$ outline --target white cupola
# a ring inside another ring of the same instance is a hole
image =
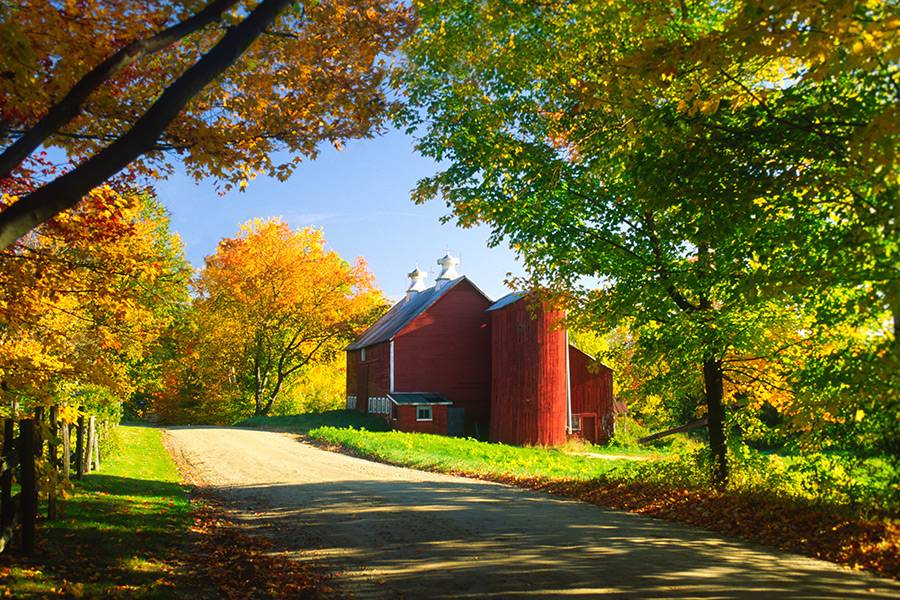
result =
[[[425,281],[427,273],[416,266],[416,268],[407,275],[411,281],[406,294],[407,300],[414,294],[423,291],[427,288]]]
[[[448,282],[458,278],[460,275],[456,268],[460,263],[459,259],[448,253],[441,258],[437,260],[437,264],[442,267],[442,271],[437,278],[436,285],[439,288]]]

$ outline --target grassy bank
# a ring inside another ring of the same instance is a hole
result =
[[[530,448],[482,442],[469,439],[423,434],[412,434],[395,431],[380,433],[367,432],[346,428],[325,427],[310,431],[309,436],[316,441],[345,448],[361,455],[390,463],[446,473],[463,474],[486,478],[546,478],[583,480],[592,479],[629,468],[631,460],[605,460],[567,452],[562,449]]]
[[[101,470],[75,483],[73,493],[61,503],[60,519],[38,523],[39,545],[32,558],[13,553],[0,556],[0,591],[14,598],[45,598],[52,597],[154,599],[283,598],[328,598],[335,594],[328,586],[329,575],[308,562],[301,563],[274,552],[272,539],[248,534],[230,520],[214,498],[188,496],[188,488],[182,485],[176,465],[162,443],[162,431],[150,427],[121,427],[121,453],[104,461]]]
[[[358,430],[377,431],[388,431],[389,427],[383,418],[373,416],[350,410],[332,410],[319,413],[310,413],[282,416],[262,416],[252,417],[236,424],[240,427],[244,427],[306,434],[311,430],[324,427],[353,428]]]
[[[821,475],[791,471],[781,458],[732,455],[732,483],[727,490],[716,490],[708,482],[702,451],[645,461],[596,459],[558,449],[514,447],[449,437],[397,432],[371,432],[347,428],[325,427],[308,431],[310,439],[328,448],[393,464],[496,481],[544,491],[605,506],[691,524],[771,546],[864,569],[896,578],[900,573],[900,526],[894,514],[884,512],[883,490],[870,489],[862,496],[869,504],[848,503],[846,493],[824,488],[832,485],[832,479],[814,485]]]
[[[103,461],[101,472],[91,474],[75,484],[73,493],[60,503],[60,517],[53,521],[44,520],[38,523],[39,543],[35,556],[29,560],[13,554],[4,557],[0,567],[3,584],[17,598],[68,595],[78,597],[119,596],[157,598],[173,597],[177,564],[173,559],[185,543],[185,535],[191,524],[188,490],[181,484],[176,466],[162,445],[159,430],[139,427],[121,427],[122,453]],[[190,589],[179,588],[178,596],[190,597]]]

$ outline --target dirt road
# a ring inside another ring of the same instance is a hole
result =
[[[210,428],[176,428],[168,430],[172,449],[191,474],[223,496],[247,527],[275,537],[281,548],[303,560],[315,560],[340,573],[338,585],[353,596],[385,598],[586,598],[861,598],[900,597],[900,585],[850,571],[831,564],[784,554],[727,539],[717,534],[510,487],[393,467],[319,450],[289,435],[242,429]]]

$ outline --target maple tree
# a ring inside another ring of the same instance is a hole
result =
[[[200,381],[210,383],[203,391],[213,403],[236,403],[236,414],[246,414],[246,402],[252,402],[254,415],[267,415],[285,388],[297,380],[307,366],[332,362],[350,342],[384,310],[385,302],[363,260],[348,264],[335,252],[326,248],[322,231],[310,228],[293,230],[280,219],[257,220],[243,224],[238,236],[222,240],[214,254],[209,256],[195,283],[197,295],[193,305],[197,336],[196,357],[199,362]]]
[[[377,132],[388,104],[381,88],[389,57],[410,27],[410,9],[391,0],[323,0],[309,3],[292,0],[211,0],[205,4],[192,0],[167,1],[87,0],[76,3],[26,1],[0,6],[0,138],[6,146],[0,154],[0,180],[6,182],[28,171],[28,159],[40,146],[62,148],[74,165],[22,195],[0,213],[0,247],[6,247],[34,227],[80,201],[91,190],[120,173],[156,176],[171,169],[166,156],[178,155],[192,177],[214,177],[223,187],[244,186],[259,172],[285,179],[302,158],[315,156],[320,142],[341,143]],[[272,160],[278,150],[288,150],[287,158]]]
[[[0,392],[7,404],[18,403],[24,408],[65,400],[88,388],[107,390],[101,396],[117,403],[134,390],[141,380],[142,362],[170,320],[166,307],[184,297],[188,272],[181,256],[180,241],[168,231],[168,217],[150,193],[104,186],[93,190],[78,208],[61,213],[0,254],[0,349]]]
[[[397,121],[420,136],[418,148],[447,167],[419,184],[414,199],[444,198],[463,227],[484,221],[493,227],[495,244],[505,237],[523,258],[532,284],[546,285],[568,299],[573,317],[592,327],[614,327],[626,322],[633,328],[635,354],[657,392],[700,396],[705,402],[717,481],[727,478],[724,404],[751,396],[769,399],[796,392],[794,367],[811,367],[827,345],[819,336],[843,322],[852,327],[866,358],[854,361],[880,373],[869,382],[886,382],[874,392],[896,409],[897,320],[896,301],[898,234],[896,37],[897,15],[888,2],[839,2],[827,5],[803,2],[649,3],[580,1],[548,3],[449,0],[416,3],[421,26],[404,49],[408,58],[395,82],[409,102]],[[820,387],[832,385],[823,374],[801,399],[814,412]],[[838,393],[846,407],[858,399]],[[883,328],[893,311],[893,332]]]

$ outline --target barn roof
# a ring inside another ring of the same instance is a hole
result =
[[[453,403],[443,395],[436,393],[409,392],[391,392],[387,396],[399,405],[449,405]]]
[[[527,294],[524,292],[511,292],[498,300],[486,309],[487,312],[497,310],[514,303],[522,298]]]
[[[470,281],[464,275],[440,287],[434,286],[423,291],[415,293],[408,298],[396,303],[392,308],[369,328],[354,342],[346,347],[346,351],[356,350],[390,340],[415,318],[426,310],[442,297],[464,280],[469,282],[480,294],[485,295]]]

